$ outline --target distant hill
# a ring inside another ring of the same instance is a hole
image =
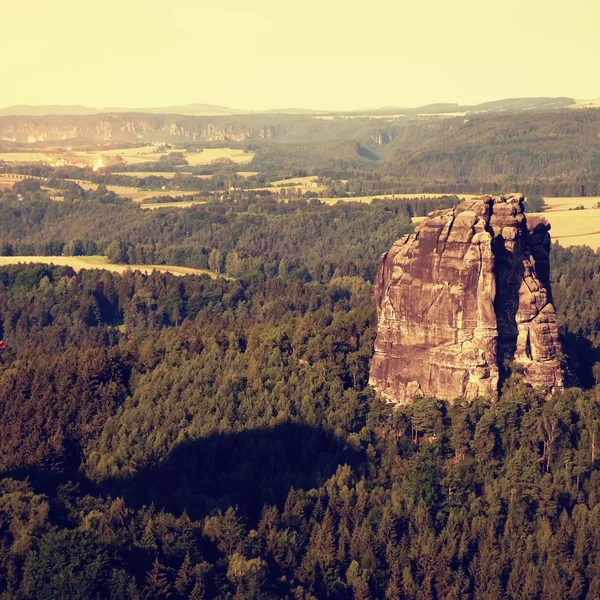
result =
[[[483,103],[472,107],[469,111],[476,112],[490,111],[488,112],[507,111],[534,110],[543,110],[561,108],[565,108],[576,103],[576,99],[565,97],[541,97],[537,98],[511,98]]]
[[[427,105],[415,108],[410,112],[416,112],[420,114],[435,114],[452,113],[465,112],[473,107],[461,105],[454,103],[437,103],[433,104]]]
[[[15,105],[4,108],[0,108],[0,116],[35,116],[58,115],[92,115],[101,112],[97,109],[80,105],[38,105],[34,106],[28,105]]]
[[[38,106],[18,105],[0,109],[0,116],[90,115],[113,113],[126,113],[163,115],[202,116],[266,115],[286,114],[291,115],[340,115],[363,116],[398,115],[416,116],[421,115],[440,115],[456,113],[499,112],[529,110],[546,110],[569,107],[577,104],[576,99],[565,97],[536,97],[534,98],[511,98],[493,101],[475,105],[460,105],[456,103],[437,103],[416,107],[405,107],[391,106],[351,111],[334,111],[300,108],[280,108],[261,110],[251,110],[201,103],[155,107],[135,108],[119,107],[97,108],[80,105],[42,105]]]
[[[501,112],[531,110],[549,110],[574,106],[579,102],[574,99],[566,97],[536,97],[532,98],[509,98],[473,105],[461,105],[457,103],[436,103],[415,107],[389,106],[359,111],[347,111],[338,114],[361,116],[400,115],[412,116],[435,115],[450,115],[458,113]]]
[[[280,109],[271,109],[260,111],[254,111],[260,114],[280,114],[303,115],[314,115],[331,114],[331,111],[313,109],[297,108],[284,108]]]

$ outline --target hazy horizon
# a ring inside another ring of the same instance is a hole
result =
[[[330,109],[326,107],[312,106],[265,106],[249,109],[244,106],[238,106],[218,104],[203,101],[164,105],[124,106],[104,106],[96,104],[92,105],[73,103],[56,103],[38,104],[16,103],[8,105],[0,105],[0,110],[17,106],[30,107],[59,106],[64,108],[73,107],[83,107],[96,110],[105,111],[116,109],[150,110],[164,107],[207,106],[223,108],[257,113],[278,110],[289,110],[314,111],[326,113],[331,112],[356,112],[372,110],[382,110],[389,108],[413,109],[428,106],[439,105],[475,106],[475,104],[455,102],[447,99],[442,99],[425,104],[415,105],[385,105],[359,106],[335,109]],[[491,97],[477,104],[513,99],[507,97]],[[583,99],[561,94],[551,98],[567,97],[576,100],[594,100],[594,98]],[[537,98],[542,96],[517,97],[520,98]]]
[[[591,75],[597,40],[596,24],[600,7],[585,0],[573,0],[567,9],[556,1],[508,0],[501,6],[485,7],[475,0],[459,0],[451,5],[437,0],[426,5],[374,1],[367,12],[359,2],[303,2],[295,11],[272,0],[259,0],[251,5],[234,0],[226,5],[205,6],[181,0],[169,3],[159,0],[105,1],[99,8],[71,0],[47,2],[28,0],[4,7],[5,22],[17,25],[3,32],[0,49],[8,58],[3,71],[7,84],[0,94],[0,106],[52,104],[139,108],[193,104],[210,104],[249,110],[291,108],[327,110],[355,110],[388,106],[413,107],[442,102],[470,105],[510,97],[566,96],[578,99],[600,98],[600,86]]]

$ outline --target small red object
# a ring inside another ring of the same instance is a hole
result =
[[[0,354],[7,350],[8,348],[7,344],[3,341],[0,341]]]

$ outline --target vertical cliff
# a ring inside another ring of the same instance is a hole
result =
[[[385,397],[394,402],[410,402],[415,395],[429,395],[448,400],[460,397],[496,396],[511,365],[518,365],[527,381],[542,388],[548,394],[563,386],[563,377],[559,362],[561,349],[556,324],[556,317],[549,290],[549,224],[536,217],[528,223],[524,213],[522,195],[502,197],[485,196],[475,200],[464,202],[455,208],[435,211],[417,226],[414,233],[401,239],[382,257],[375,286],[378,320],[378,329],[369,382]]]

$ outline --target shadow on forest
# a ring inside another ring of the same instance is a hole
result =
[[[596,385],[596,375],[594,372],[594,366],[600,362],[600,348],[595,346],[589,339],[582,335],[565,330],[561,337],[562,344],[568,358],[569,376],[569,385],[576,385],[581,386],[585,389],[590,389]]]
[[[343,440],[321,430],[287,422],[271,428],[247,430],[238,433],[218,434],[185,442],[176,447],[165,460],[155,465],[141,468],[133,477],[108,479],[97,484],[72,474],[64,473],[60,475],[42,471],[22,473],[17,475],[28,476],[36,489],[52,495],[60,483],[70,480],[79,483],[81,491],[95,495],[122,497],[130,507],[136,508],[153,503],[157,509],[164,509],[177,515],[185,510],[192,519],[200,519],[217,508],[225,509],[236,505],[249,519],[257,519],[264,503],[283,505],[290,489],[311,489],[320,485],[335,473],[339,465],[348,464],[358,469],[366,461],[363,454],[349,448]]]

